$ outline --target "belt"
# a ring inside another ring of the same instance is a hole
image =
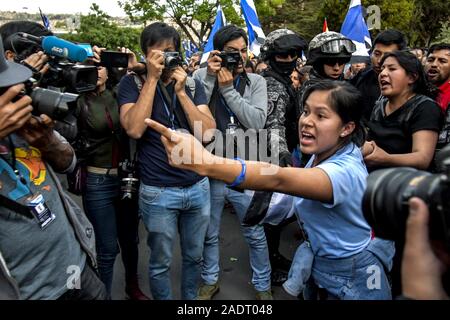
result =
[[[118,169],[116,168],[102,168],[90,166],[87,166],[87,171],[91,173],[109,175],[118,175]]]

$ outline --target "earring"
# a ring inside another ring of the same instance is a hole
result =
[[[342,137],[342,138],[346,136],[347,135],[343,133],[339,136],[341,137]]]

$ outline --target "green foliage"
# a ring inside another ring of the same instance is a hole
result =
[[[142,0],[126,0],[118,2],[132,21],[142,23],[144,26],[153,21],[162,21],[166,18],[170,19],[175,23],[185,36],[198,46],[206,40],[214,23],[218,5],[221,4],[228,22],[239,25],[243,25],[243,20],[235,11],[233,5],[238,5],[239,0],[156,0],[152,1]]]
[[[101,47],[105,47],[111,50],[115,50],[119,47],[126,47],[132,50],[136,53],[140,52],[139,42],[141,29],[119,27],[118,25],[109,21],[110,16],[101,10],[97,4],[93,3],[91,7],[91,12],[86,16],[81,16],[80,27],[75,34],[62,35],[62,37],[68,40],[78,42],[84,42]]]
[[[446,22],[441,24],[441,28],[439,36],[432,42],[435,43],[446,43],[450,44],[450,23],[448,22]]]
[[[259,18],[265,33],[268,34],[269,32],[279,28],[287,28],[297,32],[308,40],[309,40],[322,30],[323,19],[318,16],[318,10],[323,0],[280,0],[276,2],[270,2],[263,0],[256,0],[255,5],[257,9]]]

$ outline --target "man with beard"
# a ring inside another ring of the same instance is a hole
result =
[[[204,90],[200,82],[189,79],[181,66],[182,60],[179,52],[180,44],[180,36],[174,28],[164,23],[156,22],[146,27],[141,34],[141,48],[146,57],[146,71],[143,75],[129,74],[122,79],[119,87],[118,98],[121,124],[131,138],[138,139],[138,159],[140,178],[139,206],[148,234],[147,242],[151,251],[149,263],[149,278],[151,291],[154,299],[172,299],[170,272],[173,244],[179,231],[182,260],[181,299],[193,299],[197,297],[198,282],[200,275],[204,239],[209,221],[210,209],[210,192],[208,179],[184,170],[176,169],[170,166],[159,133],[147,127],[143,120],[147,117],[163,123],[174,130],[184,129],[193,133],[194,125],[198,128],[195,133],[203,135],[196,138],[202,141],[206,130],[215,128],[215,122],[208,108]]]
[[[445,116],[445,120],[443,128],[440,133],[436,148],[436,153],[450,142],[450,67],[450,44],[446,43],[436,44],[431,47],[428,54],[425,66],[425,70],[428,80],[433,84],[439,88],[439,94],[436,101],[441,108]]]

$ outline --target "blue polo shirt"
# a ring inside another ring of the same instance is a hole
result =
[[[371,230],[362,213],[362,200],[366,185],[366,180],[368,173],[359,148],[354,143],[350,143],[339,150],[332,156],[316,166],[324,171],[328,176],[331,182],[333,191],[333,203],[329,204],[310,199],[298,198],[295,206],[296,212],[302,221],[310,241],[312,249],[315,255],[332,259],[349,257],[364,250],[371,240]],[[313,155],[306,167],[311,167],[315,157]]]
[[[183,187],[192,185],[203,178],[192,171],[182,170],[170,166],[164,146],[161,141],[160,134],[149,127],[138,142],[138,160],[141,180],[145,185],[161,187]],[[123,77],[119,85],[118,96],[118,102],[119,106],[129,103],[136,103],[140,93],[136,83],[132,75],[128,75]],[[172,127],[170,119],[170,106],[166,105],[160,93],[156,89],[153,105],[152,114],[148,117],[168,127]],[[187,86],[185,91],[195,105],[207,104],[205,92],[203,87],[199,81],[195,81],[195,96],[193,97]],[[173,95],[173,84],[166,87],[171,98]],[[174,122],[176,129],[180,129],[180,123],[175,118]],[[182,108],[177,99],[175,108]],[[181,128],[186,130],[189,128]]]

